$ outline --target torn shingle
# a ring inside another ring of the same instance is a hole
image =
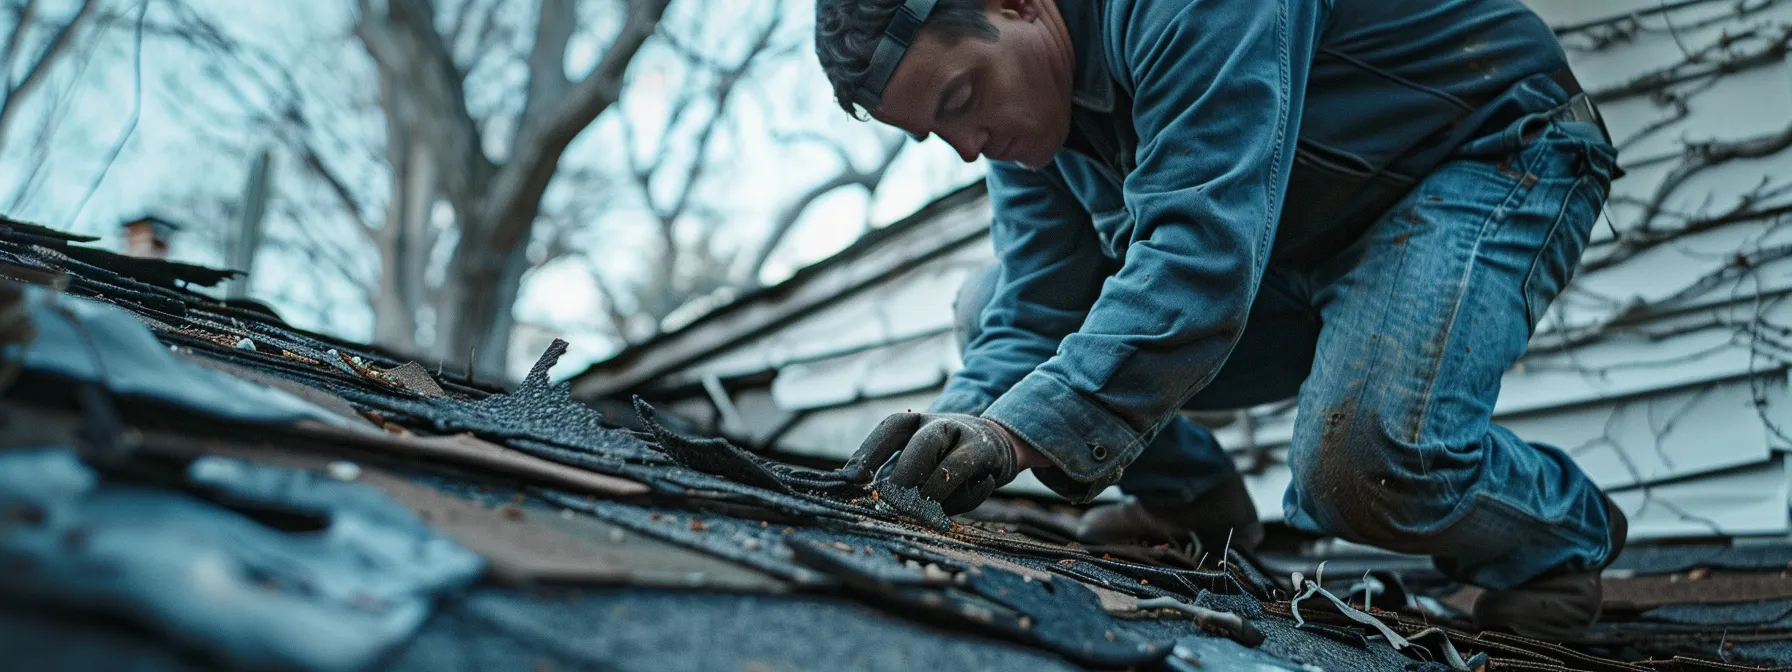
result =
[[[666,429],[656,421],[653,408],[637,398],[634,403],[641,420],[657,438],[657,447],[681,465],[706,473],[785,494],[793,492],[784,483],[750,456],[723,439],[687,439]],[[556,341],[556,345],[565,346],[562,342]]]
[[[378,372],[381,377],[397,384],[406,389],[426,397],[438,398],[447,396],[446,392],[436,381],[422,365],[412,361],[396,367]]]

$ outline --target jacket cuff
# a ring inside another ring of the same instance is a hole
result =
[[[1140,434],[1054,377],[1035,371],[990,405],[982,415],[1002,425],[1043,454],[1056,469],[1036,469],[1035,473],[1042,483],[1073,501],[1084,502],[1119,481],[1124,469],[1144,447]]]
[[[956,413],[970,415],[981,415],[995,399],[977,390],[966,388],[949,386],[929,405],[928,412],[935,413]]]

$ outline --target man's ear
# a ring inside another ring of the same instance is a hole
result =
[[[1030,22],[1038,18],[1043,10],[1042,0],[986,0],[985,4],[988,11],[1000,13],[1012,18]]]

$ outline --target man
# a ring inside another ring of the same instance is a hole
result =
[[[1578,637],[1598,617],[1600,573],[1626,537],[1624,517],[1560,449],[1526,442],[1489,420],[1502,373],[1518,359],[1544,310],[1571,276],[1615,173],[1615,153],[1549,28],[1517,0],[818,0],[817,53],[842,105],[917,136],[938,135],[968,160],[987,157],[999,268],[985,291],[965,292],[975,318],[959,372],[927,413],[892,415],[868,438],[855,460],[861,467],[888,464],[887,480],[940,502],[949,514],[969,510],[1024,468],[1064,495],[1083,500],[1117,483],[1135,502],[1090,513],[1091,535],[1174,529],[1209,544],[1249,542],[1256,520],[1237,473],[1209,432],[1179,416],[1180,409],[1233,408],[1299,397],[1284,518],[1295,529],[1433,557],[1447,575],[1488,589],[1473,613],[1481,626],[1552,638]]]

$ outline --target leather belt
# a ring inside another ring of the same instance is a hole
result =
[[[1550,79],[1563,89],[1570,98],[1562,111],[1570,120],[1595,124],[1599,129],[1608,144],[1613,144],[1612,137],[1602,117],[1590,96],[1584,90],[1571,70],[1565,67],[1550,75]]]

